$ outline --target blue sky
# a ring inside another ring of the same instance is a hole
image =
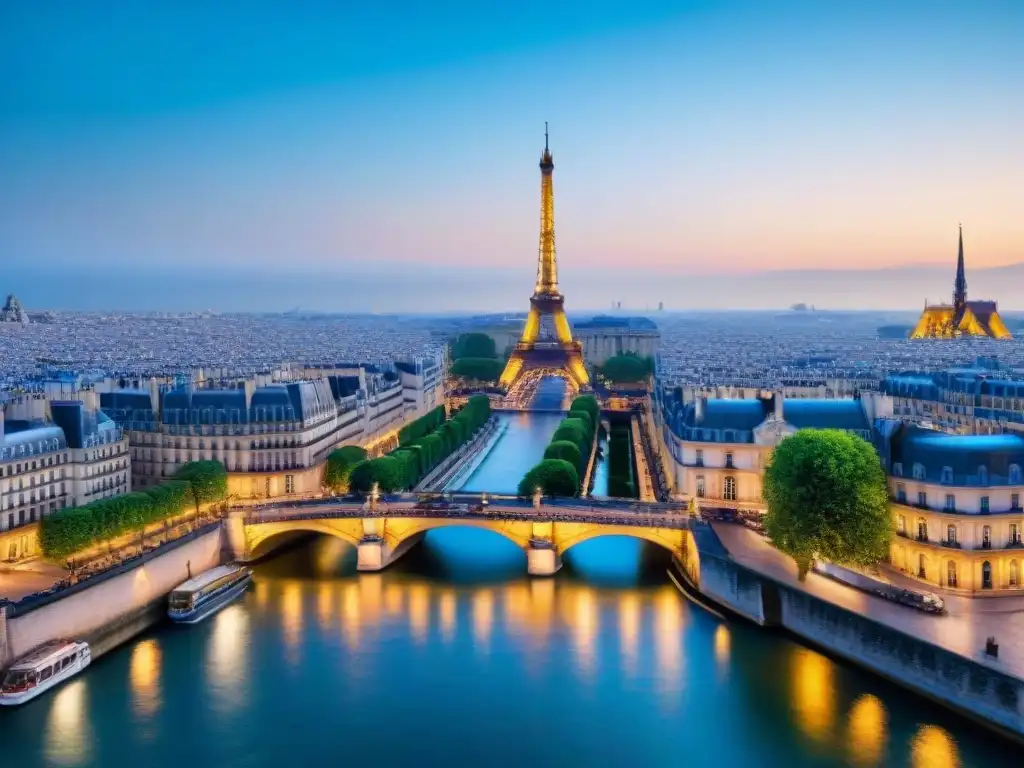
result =
[[[602,305],[624,267],[650,274],[749,274],[762,270],[855,269],[942,262],[955,258],[956,223],[964,220],[970,268],[1024,261],[1024,98],[1024,2],[577,2],[213,3],[9,2],[0,9],[0,138],[0,257],[27,274],[56,267],[141,274],[174,268],[342,276],[350,273],[413,281],[420,271],[472,270],[509,276],[508,307],[532,286],[537,233],[538,160],[544,121],[551,121],[561,278],[567,294],[578,280],[580,302]],[[908,285],[908,305],[920,299]]]

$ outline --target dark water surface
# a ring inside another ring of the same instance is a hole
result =
[[[1014,748],[919,698],[777,635],[739,622],[723,623],[687,602],[666,579],[664,552],[631,539],[608,536],[575,546],[556,578],[527,579],[524,553],[493,531],[451,528],[430,532],[421,546],[385,573],[356,575],[354,549],[338,540],[317,537],[257,566],[255,584],[242,600],[193,628],[164,625],[100,659],[79,678],[19,709],[0,712],[0,766],[173,766],[237,768],[256,766],[829,766],[1011,766]]]

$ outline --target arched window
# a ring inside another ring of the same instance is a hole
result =
[[[1009,484],[1021,484],[1021,467],[1016,464],[1012,464],[1009,468]]]
[[[992,589],[992,568],[989,560],[982,563],[982,589]]]
[[[978,468],[978,484],[982,486],[986,486],[989,484],[988,475],[988,468],[984,465],[980,465]]]
[[[1020,577],[1018,560],[1011,560],[1009,564],[1009,586],[1014,588],[1019,587]]]
[[[941,483],[946,484],[951,484],[953,481],[953,470],[950,466],[946,466],[942,468],[941,475]]]
[[[735,478],[731,476],[727,476],[724,481],[723,492],[723,498],[726,500],[735,501],[737,495]]]
[[[955,588],[957,585],[957,568],[956,563],[952,560],[947,561],[947,586]]]
[[[912,471],[914,479],[921,480],[925,480],[925,468],[923,464],[919,463],[914,463]]]

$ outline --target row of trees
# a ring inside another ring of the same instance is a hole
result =
[[[216,461],[198,461],[184,464],[170,481],[141,492],[135,492],[98,500],[82,506],[61,510],[41,521],[39,533],[40,546],[45,557],[58,560],[66,559],[77,552],[135,531],[141,532],[146,526],[176,517],[193,508],[198,512],[201,505],[222,500],[227,496],[227,475],[223,465]]]
[[[388,455],[355,463],[348,470],[348,488],[355,492],[366,493],[377,483],[381,491],[390,492],[414,487],[419,481],[468,440],[490,417],[490,400],[482,394],[468,398],[467,403],[447,421],[443,421],[432,431],[410,441],[403,440],[401,432],[399,447]],[[424,419],[420,419],[409,427],[415,426]]]
[[[612,422],[608,446],[608,493],[610,497],[625,498],[636,498],[637,494],[631,429],[628,418]]]
[[[518,486],[518,493],[523,496],[531,496],[536,488],[540,487],[544,494],[554,496],[577,496],[581,490],[581,483],[584,478],[600,416],[600,406],[593,395],[583,395],[574,399],[567,418],[563,419],[553,434],[542,460],[525,474]]]
[[[499,379],[506,362],[499,357],[494,340],[486,333],[471,332],[462,334],[453,341],[451,347],[452,364],[449,371],[452,376],[480,382],[494,382]]]
[[[399,446],[405,445],[417,441],[439,428],[445,421],[446,415],[444,406],[438,406],[420,418],[406,425],[399,430]]]
[[[348,445],[335,450],[328,455],[325,472],[325,482],[327,486],[338,491],[344,491],[348,489],[351,474],[354,467],[367,459],[367,451],[360,446]]]

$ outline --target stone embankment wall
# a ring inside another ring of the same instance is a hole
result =
[[[995,664],[967,658],[750,570],[727,557],[700,552],[700,591],[715,602],[761,625],[782,627],[808,642],[950,707],[1017,740],[1024,740],[1024,681],[999,670]]]
[[[176,546],[169,546],[168,551],[113,577],[97,581],[94,585],[71,592],[65,597],[25,612],[5,610],[0,620],[0,670],[41,644],[57,639],[88,640],[100,653],[112,647],[106,637],[116,634],[123,641],[162,615],[162,610],[157,610],[172,589],[188,578],[189,567],[193,576],[219,564],[222,559],[223,526],[217,526],[205,534]]]

